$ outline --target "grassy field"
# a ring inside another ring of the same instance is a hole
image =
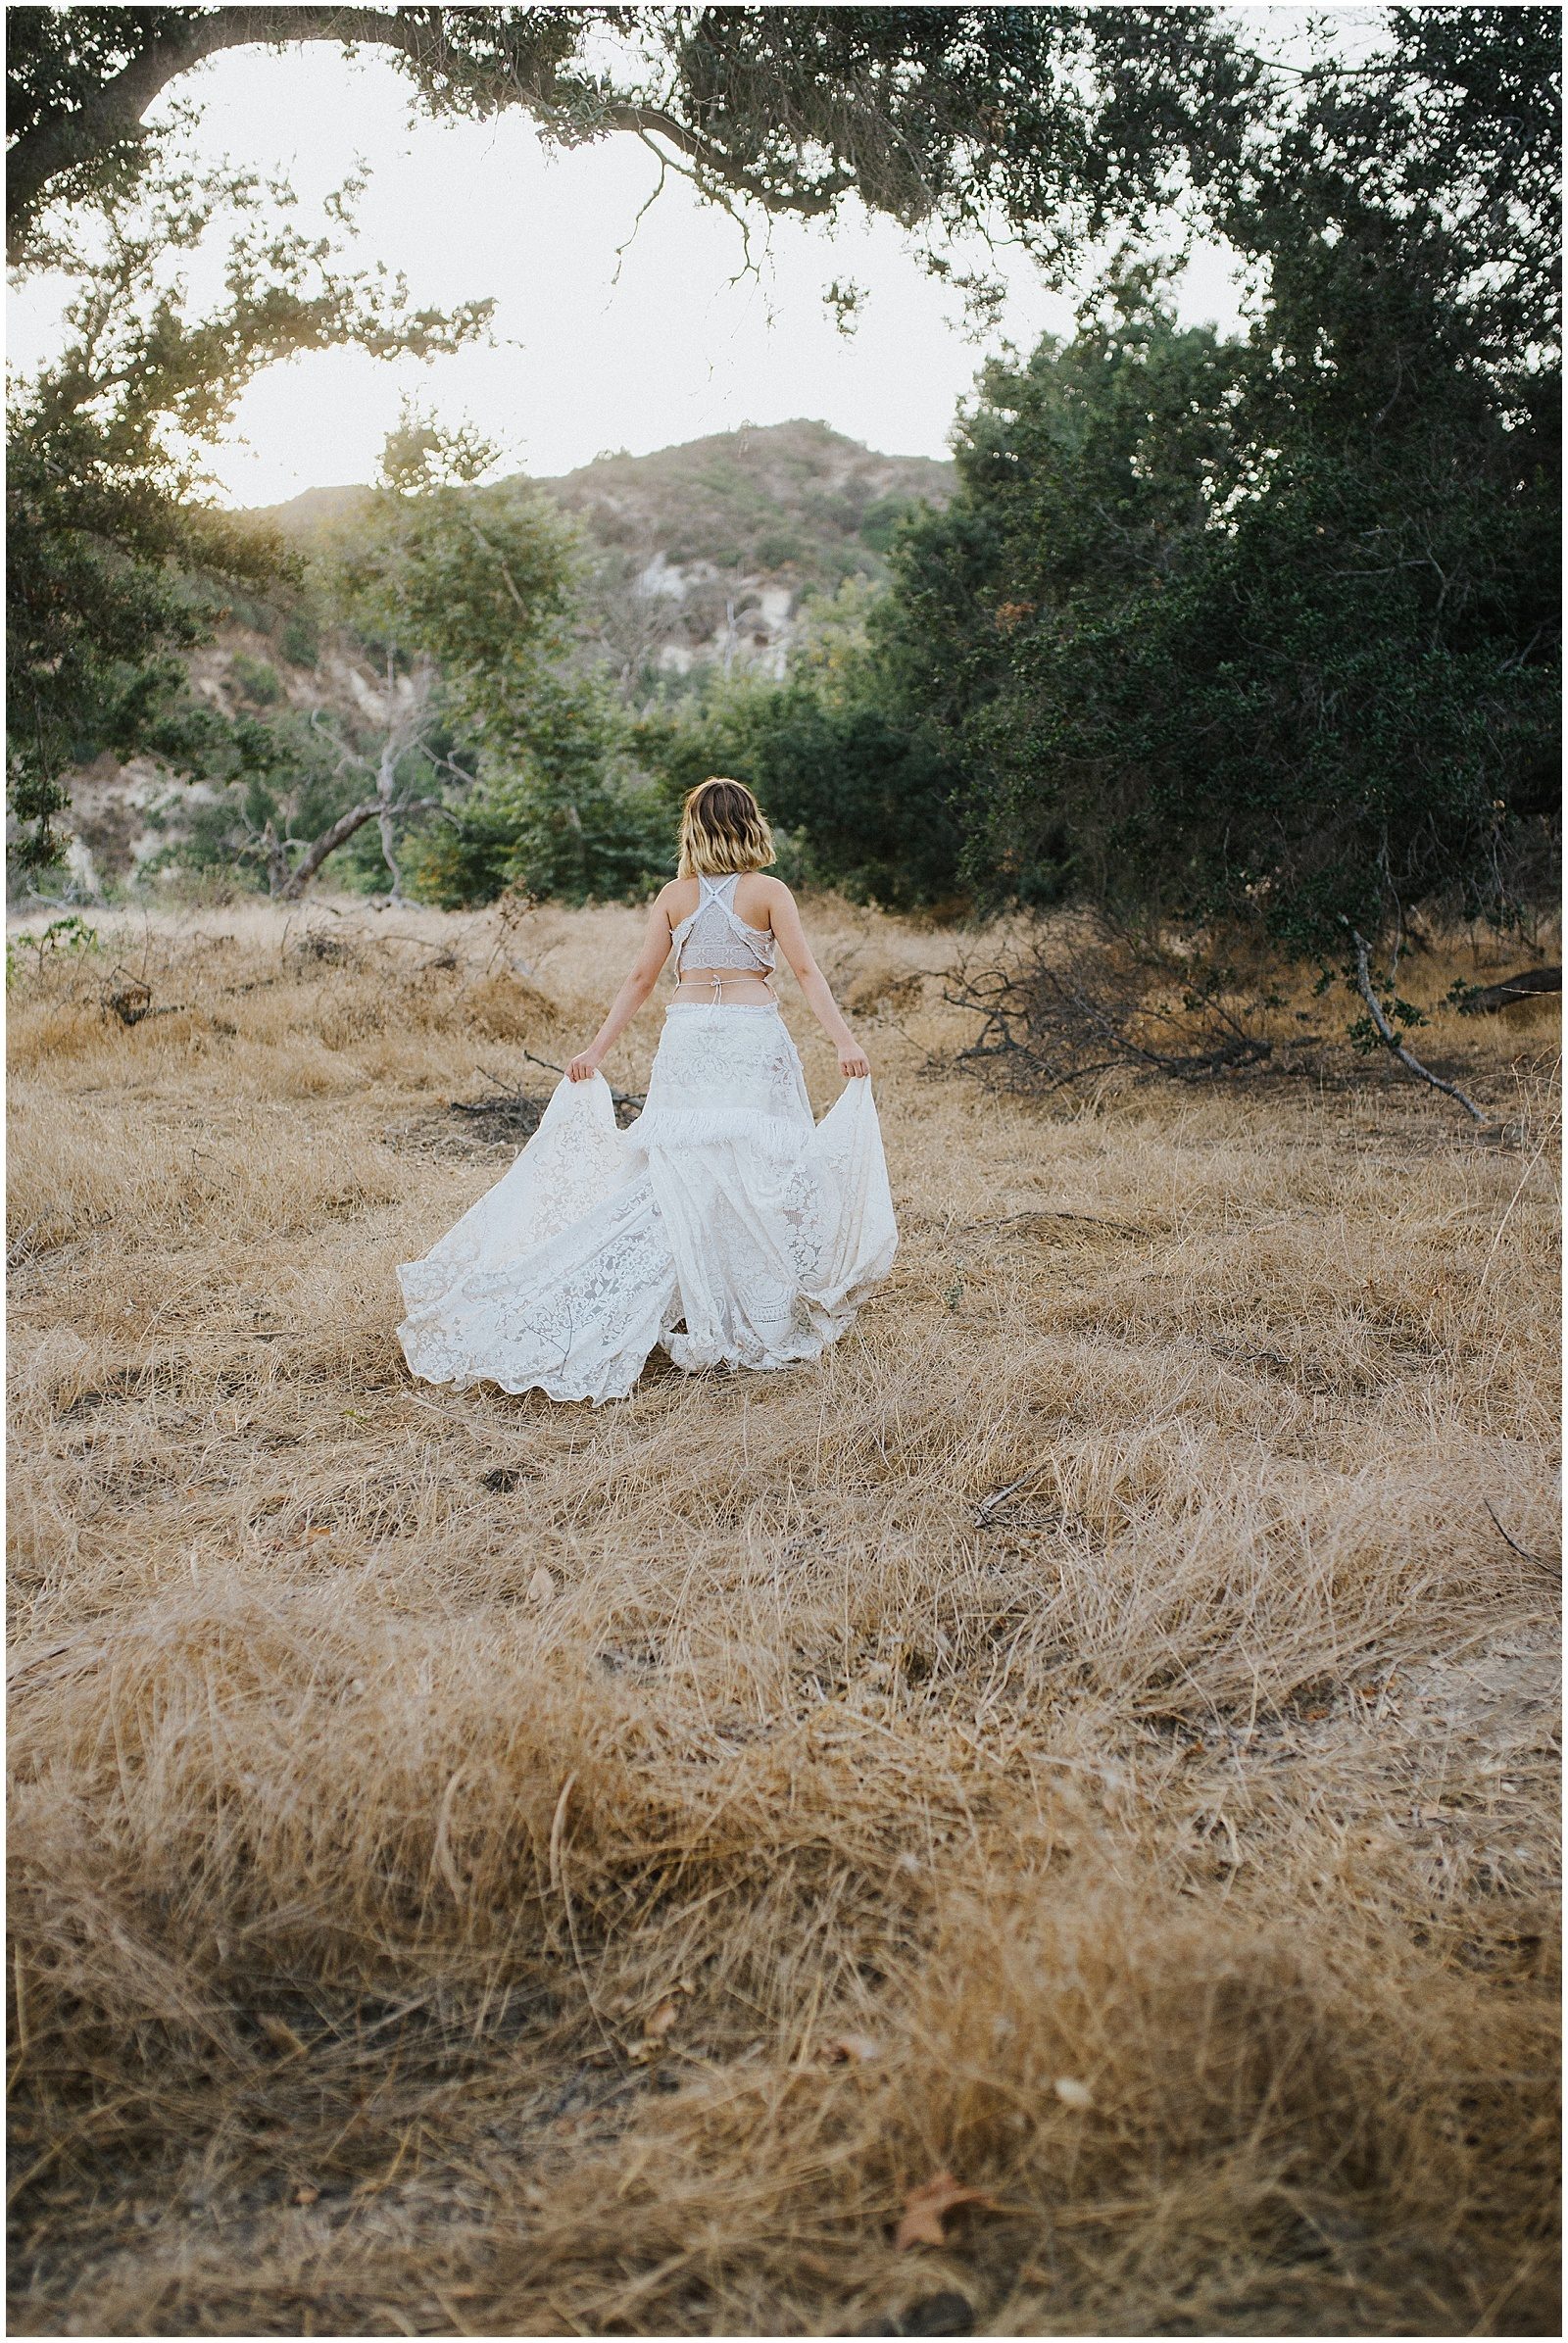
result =
[[[904,1242],[893,1276],[820,1368],[751,1380],[650,1372],[631,1400],[598,1411],[412,1385],[395,1342],[394,1264],[423,1250],[511,1159],[499,1119],[451,1112],[499,1082],[543,1097],[612,991],[638,915],[239,908],[126,922],[80,958],[21,950],[12,1000],[12,2332],[242,2333],[1494,2333],[1555,2332],[1556,1035],[1554,1003],[1429,1027],[1421,1046],[1496,1113],[1491,1138],[1393,1069],[1324,1044],[1234,1087],[1107,1090],[1047,1108],[988,1098],[948,1062],[967,1028],[940,997],[950,939],[826,903],[821,955],[871,1051]],[[147,979],[155,1013],[127,1029],[99,1006],[117,959]],[[899,2244],[908,2200],[945,2172],[973,2195]],[[1407,975],[1425,1002],[1480,964],[1458,944]],[[837,1086],[830,1052],[789,1001],[819,1110]],[[608,1070],[640,1091],[659,1012],[648,1011]]]

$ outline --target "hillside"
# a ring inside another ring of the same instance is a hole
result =
[[[640,457],[610,452],[573,471],[535,484],[582,525],[593,557],[594,583],[584,603],[584,632],[630,685],[649,672],[678,675],[708,661],[762,661],[781,674],[803,598],[812,591],[832,593],[848,576],[881,579],[897,519],[916,501],[945,504],[955,483],[952,464],[924,458],[881,455],[816,421],[799,419],[710,436]],[[257,513],[298,542],[309,544],[351,521],[365,489],[326,486]]]
[[[615,453],[541,486],[581,524],[599,553],[599,617],[615,651],[635,648],[624,603],[638,604],[653,666],[681,673],[706,659],[762,659],[782,673],[801,598],[812,589],[832,593],[846,577],[881,578],[897,519],[918,499],[943,504],[952,491],[953,466],[926,459],[880,456],[816,422],[794,422],[713,436],[641,458]]]
[[[537,486],[581,523],[591,562],[579,632],[584,656],[611,666],[621,689],[634,699],[709,666],[754,665],[782,676],[807,597],[833,593],[846,578],[882,579],[897,518],[918,499],[943,504],[953,491],[953,465],[928,459],[881,455],[816,421],[799,420],[711,436],[641,457],[616,452]],[[259,603],[236,604],[232,620],[187,661],[197,695],[226,715],[289,708],[351,738],[375,718],[379,686],[371,661],[352,635],[303,622],[297,610]],[[124,764],[107,753],[69,778],[75,836],[69,855],[74,883],[88,896],[125,875],[161,846],[210,792],[173,789],[153,759]],[[317,487],[254,513],[308,551],[349,527],[368,491],[352,485]]]

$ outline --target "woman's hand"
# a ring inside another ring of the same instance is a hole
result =
[[[599,1060],[590,1049],[579,1053],[570,1060],[566,1069],[567,1080],[576,1083],[592,1078],[599,1070]]]
[[[839,1065],[841,1074],[847,1079],[868,1077],[870,1070],[867,1056],[855,1045],[851,1043],[840,1049]]]

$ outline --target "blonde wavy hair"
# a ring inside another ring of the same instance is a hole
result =
[[[731,875],[760,870],[775,860],[775,847],[769,827],[752,791],[746,785],[726,777],[709,777],[688,793],[682,805],[677,877]]]

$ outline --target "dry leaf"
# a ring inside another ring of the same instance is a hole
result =
[[[632,2064],[641,2065],[658,2058],[664,2046],[665,2039],[679,2016],[679,2005],[673,1997],[665,1996],[646,2023],[643,2037],[629,2053]]]
[[[858,2033],[846,2033],[833,2038],[825,2045],[825,2054],[831,2063],[868,2063],[881,2057],[881,2045],[869,2036]]]
[[[1054,2083],[1054,2094],[1065,2105],[1080,2110],[1089,2108],[1093,2103],[1093,2096],[1089,2087],[1080,2080],[1068,2077],[1056,2077]]]
[[[541,1565],[535,1572],[529,1583],[528,1592],[531,1599],[540,1602],[548,1601],[555,1593],[555,1581],[549,1569]]]
[[[994,2203],[988,2192],[958,2183],[951,2172],[940,2171],[927,2182],[906,2194],[904,2214],[896,2232],[895,2245],[900,2251],[921,2243],[941,2247],[946,2241],[943,2223],[944,2216],[960,2206],[972,2204],[990,2209]]]

